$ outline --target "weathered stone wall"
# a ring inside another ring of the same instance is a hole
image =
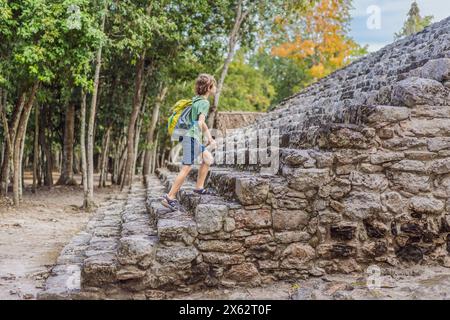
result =
[[[218,112],[216,120],[216,124],[215,128],[224,132],[228,129],[232,129],[244,127],[249,125],[255,122],[259,118],[265,114],[261,112]]]
[[[392,265],[415,263],[438,263],[450,265],[450,214],[449,210],[450,150],[450,19],[446,19],[416,35],[397,42],[335,73],[282,103],[280,107],[227,139],[235,139],[245,131],[277,128],[281,133],[280,145],[281,165],[278,175],[270,177],[258,174],[259,166],[224,165],[228,168],[253,170],[252,173],[237,171],[217,171],[211,173],[210,184],[222,195],[239,202],[241,206],[237,209],[230,208],[226,217],[233,220],[236,230],[230,233],[209,235],[222,240],[224,247],[229,238],[241,244],[246,270],[252,264],[260,275],[270,273],[282,277],[319,270],[346,272],[355,271],[373,263],[386,263]],[[241,149],[238,154],[249,150]]]
[[[417,263],[434,263],[449,264],[450,236],[449,196],[450,164],[450,18],[414,36],[399,41],[333,74],[282,103],[279,108],[227,138],[229,142],[248,130],[277,128],[280,132],[280,167],[277,174],[270,176],[259,173],[259,165],[227,165],[211,172],[208,185],[217,191],[218,197],[200,198],[187,191],[182,192],[180,199],[193,215],[197,232],[190,245],[199,253],[192,267],[207,273],[209,283],[260,283],[274,279],[318,275],[328,272],[349,272],[361,270],[371,264],[407,265]],[[160,170],[160,176],[169,186],[174,177]],[[241,148],[237,153],[242,154],[249,151]]]

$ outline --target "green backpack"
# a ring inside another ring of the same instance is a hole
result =
[[[191,125],[190,115],[193,101],[192,99],[183,99],[176,102],[171,111],[171,115],[168,120],[168,132],[171,137],[176,129],[189,129]]]

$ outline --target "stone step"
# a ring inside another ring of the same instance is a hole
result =
[[[147,208],[151,222],[155,227],[157,231],[160,243],[182,243],[186,245],[191,245],[194,237],[196,236],[195,223],[191,214],[178,211],[177,212],[173,212],[161,204],[161,198],[163,194],[167,192],[167,188],[162,185],[157,189],[153,187],[160,183],[157,177],[146,177],[148,187]]]
[[[186,180],[178,194],[178,198],[180,202],[184,208],[187,212],[186,214],[191,216],[195,221],[195,211],[198,206],[213,205],[218,203],[220,204],[229,202],[231,207],[239,204],[233,203],[222,197],[220,195],[216,196],[209,195],[201,196],[193,192],[195,188],[195,181],[190,178]],[[162,168],[158,168],[157,173],[158,177],[166,187],[166,191],[170,189],[178,173],[177,171],[173,171]],[[194,167],[193,170],[197,170]]]
[[[73,237],[69,243],[64,247],[59,256],[54,267],[52,269],[50,275],[45,284],[44,291],[38,295],[38,299],[84,299],[90,296],[82,291],[82,286],[81,277],[84,262],[88,256],[93,254],[91,243],[95,243],[96,239],[102,238],[97,231],[98,226],[103,234],[107,234],[106,229],[113,222],[117,222],[116,217],[122,208],[122,204],[125,198],[125,194],[119,194],[102,207],[98,208],[88,223],[85,229]],[[104,245],[109,241],[106,239]]]
[[[287,110],[288,114],[278,117],[267,116],[267,119],[261,118],[259,122],[245,128],[233,132],[226,137],[235,141],[240,135],[251,137],[251,133],[267,131],[277,129],[280,135],[286,135],[295,134],[301,131],[306,134],[325,126],[329,127],[347,125],[358,126],[365,125],[373,127],[382,127],[390,124],[408,119],[415,109],[420,109],[419,105],[413,108],[397,106],[383,105],[374,105],[368,106],[364,104],[357,104],[348,106],[335,106],[330,110],[326,110],[322,108],[306,108],[300,111],[296,111],[291,109]]]
[[[195,223],[198,233],[203,234],[216,232],[220,232],[224,227],[223,219],[227,214],[229,210],[238,210],[242,207],[238,202],[231,199],[227,199],[219,195],[199,195],[194,193],[195,184],[193,180],[187,179],[183,185],[183,189],[179,191],[178,196],[179,201],[183,205],[187,212],[186,214],[178,213],[173,214],[180,220],[190,217],[194,223],[186,223],[186,230],[189,230]],[[158,176],[169,190],[172,185],[175,178],[176,178],[177,172],[173,172],[163,168],[159,168],[157,171]]]
[[[147,195],[147,189],[142,186],[141,182],[135,182],[126,194],[122,194],[109,204],[98,209],[93,217],[88,223],[85,230],[76,236],[72,240],[63,250],[51,275],[47,281],[45,291],[38,298],[43,299],[77,299],[115,297],[133,297],[133,294],[143,288],[147,288],[147,281],[154,273],[155,257],[159,243],[157,231],[147,210],[146,199],[156,199],[156,194],[161,193],[164,189],[157,178],[153,179],[159,183],[152,189],[154,194]]]
[[[271,188],[278,184],[283,183],[284,178],[280,177],[261,174],[249,171],[223,170],[211,170],[208,179],[207,186],[214,189],[218,194],[228,200],[233,200],[245,206],[258,205],[264,205],[268,197]],[[194,168],[189,176],[193,179],[196,179],[198,169]]]
[[[267,138],[267,146],[261,148],[275,151],[279,148],[294,149],[314,149],[328,151],[343,149],[357,149],[366,150],[376,146],[374,139],[376,131],[375,125],[372,127],[365,124],[360,124],[338,123],[326,121],[301,128],[295,128],[289,131],[279,130],[278,135],[278,144],[271,147],[270,139],[277,139],[277,138]],[[232,159],[236,157],[236,148],[240,151],[238,155],[244,159],[249,159],[249,150],[248,146],[236,147],[235,136],[226,137],[234,143],[225,142],[225,150],[221,152],[220,163],[226,163],[228,158]],[[227,149],[234,148],[229,151]],[[227,158],[227,151],[229,156]],[[237,163],[237,161],[232,162]]]
[[[139,184],[133,184],[125,203],[117,215],[120,219],[120,228],[119,232],[111,226],[112,222],[117,223],[116,215],[102,218],[91,223],[93,230],[93,236],[87,244],[87,254],[81,266],[81,290],[84,297],[89,293],[96,297],[133,297],[138,294],[147,297],[161,294],[157,289],[185,291],[188,284],[201,279],[192,267],[199,254],[193,243],[196,235],[196,226],[192,218],[184,214],[170,213],[160,205],[161,195],[165,193],[165,189],[156,176],[146,177],[146,188]]]
[[[187,283],[194,283],[198,280],[199,276],[192,267],[195,263],[199,255],[198,251],[193,244],[197,234],[196,229],[196,225],[192,215],[181,212],[172,212],[161,204],[162,197],[167,191],[167,184],[162,183],[157,176],[153,175],[145,177],[145,182],[147,189],[146,207],[150,224],[156,233],[158,241],[153,247],[151,263],[145,275],[139,282],[130,282],[130,289],[143,289],[147,290],[152,289],[160,289],[186,291]]]
[[[115,276],[117,269],[117,261],[116,252],[118,247],[121,230],[121,210],[109,214],[101,221],[97,223],[94,230],[85,253],[86,258],[83,263],[82,270],[82,286],[85,287],[104,285],[115,281]]]
[[[315,252],[308,244],[312,236],[305,230],[305,226],[310,218],[307,212],[290,207],[293,210],[282,210],[274,212],[270,203],[265,203],[257,205],[243,205],[233,199],[228,199],[224,196],[198,195],[193,193],[194,181],[188,178],[178,195],[178,199],[193,217],[197,228],[197,234],[194,244],[200,254],[202,262],[198,265],[206,269],[201,274],[204,278],[203,283],[210,285],[258,285],[265,281],[270,282],[276,279],[291,279],[306,275],[310,272],[314,273],[318,271],[312,266]],[[170,188],[177,174],[177,166],[171,165],[172,171],[161,168],[157,170],[158,177]],[[293,259],[289,258],[293,249],[298,254],[307,258]],[[216,175],[238,174],[242,176],[242,172],[232,172],[222,171]],[[244,203],[250,203],[254,198],[245,198]],[[273,208],[277,208],[277,204],[273,204]],[[253,178],[248,173],[247,178]]]
[[[218,195],[227,200],[232,200],[246,206],[267,204],[268,194],[275,192],[281,187],[291,185],[295,190],[304,191],[312,188],[316,188],[330,180],[333,175],[332,166],[341,158],[332,153],[310,149],[290,149],[282,148],[280,151],[280,159],[279,164],[278,175],[268,174],[250,170],[241,171],[242,167],[218,167],[213,166],[209,174],[207,182],[207,186],[214,189]],[[188,190],[193,188],[192,182],[197,178],[198,167],[194,165],[189,176],[191,180],[187,186]],[[173,173],[177,173],[181,166],[172,163],[168,165],[168,170]]]
[[[117,259],[117,265],[116,278],[112,281],[118,281],[121,287],[133,290],[136,282],[142,280],[145,276],[147,271],[153,263],[155,252],[159,242],[157,232],[153,225],[147,210],[146,201],[148,197],[147,190],[143,185],[139,184],[132,186],[128,200],[122,213],[122,228],[116,255]]]

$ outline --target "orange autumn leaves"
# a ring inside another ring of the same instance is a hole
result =
[[[295,12],[294,16],[287,18],[282,18],[278,17],[275,21],[278,30],[276,37],[279,43],[272,48],[272,55],[280,57],[284,57],[292,59],[307,69],[307,71],[314,80],[325,76],[349,63],[350,57],[361,48],[351,39],[347,37],[347,23],[349,19],[349,11],[351,4],[349,0],[318,0],[315,4],[302,11]]]

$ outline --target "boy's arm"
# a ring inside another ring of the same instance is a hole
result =
[[[206,123],[206,118],[204,114],[202,112],[199,117],[198,124],[203,134],[205,134],[207,138],[208,142],[208,144],[212,144],[215,143],[215,142]]]

